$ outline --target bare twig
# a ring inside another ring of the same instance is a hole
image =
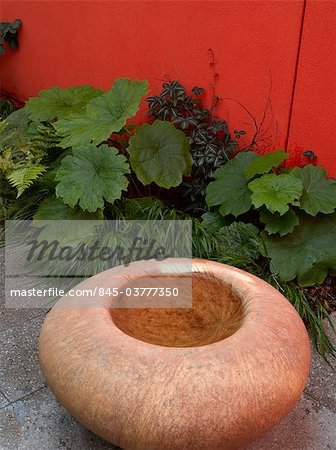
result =
[[[219,74],[216,71],[216,64],[214,52],[212,48],[208,49],[210,56],[210,67],[212,72],[212,76],[213,80],[211,86],[212,84],[212,99],[210,111],[214,111],[217,107],[219,102],[222,100],[216,93],[216,87]]]

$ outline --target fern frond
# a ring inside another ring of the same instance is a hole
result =
[[[17,188],[18,192],[17,194],[17,198],[43,173],[45,172],[46,168],[45,166],[37,164],[29,167],[21,168],[15,170],[6,177],[13,187]]]
[[[57,135],[56,131],[53,126],[49,123],[42,124],[34,122],[30,124],[28,132],[28,136],[33,147],[37,147],[47,151],[51,148],[57,147],[60,142],[62,138]]]

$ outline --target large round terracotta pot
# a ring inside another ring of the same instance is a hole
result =
[[[237,449],[261,435],[283,418],[293,407],[301,395],[308,377],[310,362],[310,345],[305,327],[295,310],[281,294],[268,284],[245,272],[229,266],[202,260],[192,260],[193,308],[112,308],[110,297],[96,297],[97,304],[84,305],[79,297],[70,305],[68,297],[61,299],[47,316],[41,331],[39,352],[42,370],[51,389],[62,404],[81,423],[110,442],[125,449],[144,450],[194,450]],[[132,263],[127,270],[127,276],[115,277],[116,268],[94,276],[77,286],[81,289],[96,286],[124,287],[150,281],[154,287],[157,277],[171,273],[171,268],[177,261],[180,265],[185,260],[165,260],[160,263],[151,261]],[[186,276],[181,270],[178,277]]]

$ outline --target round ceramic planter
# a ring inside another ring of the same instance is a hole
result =
[[[82,305],[79,298],[77,304],[69,304],[69,299],[62,298],[47,316],[41,331],[39,353],[42,370],[51,389],[67,410],[86,427],[112,443],[128,450],[210,450],[239,448],[261,435],[283,418],[293,407],[301,395],[308,377],[310,362],[310,345],[305,327],[295,310],[281,294],[265,282],[236,268],[203,260],[192,260],[193,308],[111,308],[110,298],[98,298],[95,306]],[[127,277],[114,277],[116,269],[112,269],[89,279],[77,286],[82,289],[108,283],[120,289],[132,282],[150,277],[154,286],[159,263],[161,277],[171,265],[185,260],[166,260],[161,262],[144,261],[131,264]]]

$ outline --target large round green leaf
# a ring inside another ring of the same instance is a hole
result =
[[[126,190],[128,185],[128,181],[125,174],[129,173],[129,166],[125,157],[119,154],[117,149],[103,145],[98,148],[94,144],[89,144],[84,147],[78,148],[72,156],[67,156],[63,159],[60,167],[57,172],[56,179],[59,183],[56,187],[56,195],[63,198],[64,203],[72,207],[78,204],[82,209],[90,212],[94,212],[98,209],[103,209],[105,200],[112,203],[121,197],[122,190]]]
[[[281,280],[288,281],[298,277],[298,280],[301,285],[311,285],[323,281],[329,269],[336,269],[336,214],[327,215],[318,220],[310,216],[304,214],[299,217],[300,225],[294,229],[293,233],[287,235],[283,237],[275,236],[269,236],[265,231],[261,233],[264,241],[267,256],[271,257],[271,269],[280,276]]]
[[[256,208],[265,205],[268,210],[273,213],[278,212],[282,215],[289,210],[289,204],[296,204],[301,195],[303,188],[302,181],[292,174],[285,174],[281,175],[271,174],[266,174],[254,180],[248,184],[248,188],[252,191],[252,195],[251,199],[253,204]]]
[[[57,198],[54,196],[52,196],[43,201],[39,206],[39,207],[33,218],[35,220],[58,220],[100,220],[104,218],[103,214],[101,210],[96,211],[95,213],[91,213],[84,211],[78,207],[72,208],[65,204],[64,203],[61,198]]]
[[[182,175],[190,175],[192,163],[189,142],[185,134],[181,131],[176,129],[172,123],[158,120],[151,125],[144,124],[137,128],[136,133],[131,137],[128,149],[131,166],[140,181],[145,185],[155,182],[158,185],[167,188],[179,185],[182,181]]]
[[[246,170],[245,173],[246,178],[249,179],[253,178],[255,175],[259,174],[259,175],[267,173],[274,167],[276,167],[282,162],[289,158],[289,154],[282,150],[278,150],[273,152],[262,155],[257,155],[257,157]]]
[[[118,132],[125,126],[127,119],[132,117],[137,113],[141,99],[147,92],[148,81],[140,81],[120,78],[115,81],[111,89],[102,95],[89,101],[84,112],[76,114],[72,114],[55,123],[54,126],[59,135],[64,136],[60,144],[63,148],[70,147],[79,147],[91,143],[99,144],[108,139],[113,132]]]
[[[68,88],[52,87],[46,90],[42,90],[37,97],[33,97],[29,99],[25,106],[25,110],[33,120],[47,121],[56,118],[61,119],[75,113],[79,113],[83,112],[88,102],[94,98],[102,95],[103,91],[88,85],[83,85],[81,86],[75,86]]]
[[[299,220],[297,216],[293,210],[289,209],[285,214],[281,215],[278,213],[271,213],[265,209],[261,211],[260,216],[260,221],[266,225],[265,230],[270,234],[274,234],[279,233],[281,237],[289,233],[293,232],[294,228],[299,224]]]
[[[223,227],[228,225],[228,220],[221,215],[217,212],[206,212],[201,216],[202,218],[202,226],[211,233],[214,232],[218,231]]]
[[[305,167],[301,168],[298,167],[292,170],[292,173],[302,181],[304,189],[300,198],[300,208],[309,214],[316,216],[319,212],[326,214],[333,213],[336,208],[336,181],[333,179],[326,179],[327,172],[322,167],[310,165],[306,165]]]
[[[247,187],[248,182],[245,176],[245,171],[257,157],[256,153],[252,152],[243,152],[238,154],[235,158],[231,160],[215,171],[214,176],[215,180],[208,185],[206,192],[207,194],[206,199],[208,206],[213,206],[220,205],[219,212],[223,215],[233,214],[236,217],[248,211],[251,206],[251,193]]]

